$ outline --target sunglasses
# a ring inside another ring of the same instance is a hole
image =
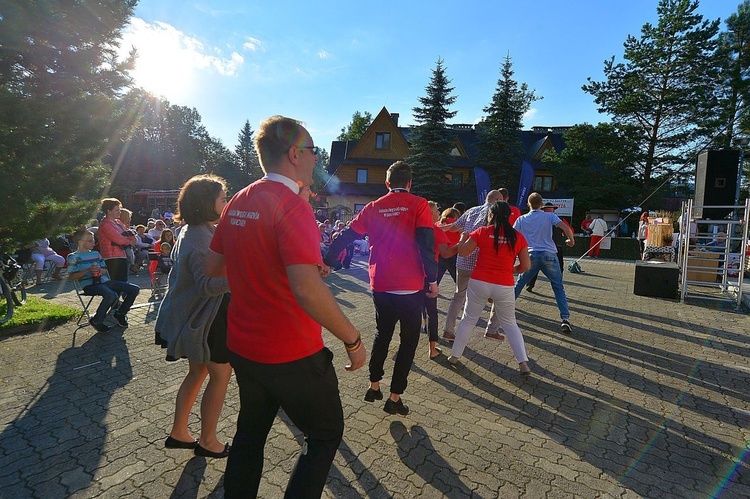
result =
[[[320,148],[316,146],[302,146],[301,149],[309,149],[313,154],[317,156],[319,154],[320,150]]]

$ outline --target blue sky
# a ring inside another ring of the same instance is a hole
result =
[[[658,0],[537,0],[533,2],[507,1],[392,1],[366,2],[346,1],[302,2],[286,0],[243,1],[215,0],[141,0],[124,35],[123,50],[135,45],[140,55],[134,75],[138,84],[175,104],[197,108],[209,133],[234,150],[240,129],[248,119],[254,131],[262,119],[278,113],[304,121],[316,144],[330,151],[331,143],[356,111],[369,111],[374,117],[383,106],[400,115],[399,125],[414,124],[412,110],[424,92],[438,57],[442,58],[458,101],[450,108],[459,112],[451,123],[477,123],[494,92],[501,64],[508,53],[512,59],[516,81],[527,83],[543,100],[535,102],[524,120],[524,127],[573,125],[577,123],[607,121],[597,110],[592,97],[580,89],[588,77],[603,80],[603,61],[613,56],[622,61],[623,43],[629,34],[639,37],[643,23],[656,23]],[[709,19],[724,19],[736,11],[739,0],[703,0],[697,11]]]

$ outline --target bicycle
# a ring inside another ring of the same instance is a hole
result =
[[[6,323],[12,318],[15,306],[21,306],[26,303],[27,295],[23,278],[22,268],[12,256],[7,254],[3,253],[1,259],[2,272],[0,274],[0,286],[2,293],[2,300],[0,300],[0,325]]]

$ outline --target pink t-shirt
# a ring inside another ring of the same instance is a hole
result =
[[[349,226],[358,233],[368,234],[370,247],[369,271],[371,290],[378,292],[403,291],[419,291],[423,289],[425,276],[424,269],[416,239],[416,228],[433,228],[432,216],[429,205],[425,199],[404,191],[392,192],[366,205]]]
[[[233,352],[252,361],[271,364],[289,362],[309,356],[323,348],[322,329],[300,306],[292,293],[286,271],[286,266],[298,264],[322,265],[320,246],[320,234],[310,205],[282,183],[263,179],[250,185],[235,195],[225,208],[210,246],[211,250],[224,256],[227,270],[227,276],[232,296],[228,313],[227,347]]]
[[[524,236],[516,230],[516,241],[515,248],[511,251],[501,229],[499,237],[499,245],[497,253],[495,253],[494,242],[494,226],[484,226],[472,232],[470,236],[477,244],[479,251],[476,265],[472,273],[471,278],[495,284],[510,286],[515,284],[513,269],[517,255],[524,248],[528,246]]]

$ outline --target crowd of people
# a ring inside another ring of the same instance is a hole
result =
[[[98,332],[108,330],[103,319],[119,297],[123,299],[113,317],[119,326],[128,327],[127,314],[139,290],[127,278],[148,262],[170,277],[155,323],[155,342],[165,349],[165,361],[187,360],[187,372],[177,392],[171,428],[166,430],[165,448],[190,450],[200,457],[228,458],[224,483],[226,498],[256,496],[262,474],[266,439],[280,408],[304,435],[305,442],[285,490],[289,497],[319,497],[344,432],[344,415],[332,353],[323,342],[322,327],[343,343],[348,359],[346,371],[357,371],[369,360],[362,336],[339,306],[324,280],[332,270],[348,269],[355,253],[366,256],[374,309],[374,338],[370,347],[368,385],[362,397],[368,402],[383,401],[385,413],[406,416],[410,411],[403,399],[422,332],[428,334],[428,358],[456,366],[487,303],[492,303],[485,339],[508,342],[523,377],[532,373],[522,332],[516,321],[515,300],[540,270],[550,281],[560,313],[562,333],[572,333],[559,256],[561,244],[574,245],[574,233],[535,192],[529,195],[527,215],[508,203],[508,189],[490,190],[483,204],[466,210],[462,202],[443,210],[438,203],[412,194],[412,169],[404,160],[393,163],[386,173],[387,194],[368,204],[348,223],[317,217],[308,201],[317,151],[309,132],[296,120],[275,115],[262,123],[254,140],[265,176],[228,199],[224,180],[211,174],[193,177],[182,186],[175,209],[134,224],[133,215],[115,198],[102,199],[102,220],[75,233],[76,250],[68,256],[69,274],[87,294],[102,296],[102,302],[91,322]],[[229,380],[234,371],[239,388],[240,407],[233,442],[225,442],[216,434]],[[439,345],[438,286],[447,271],[456,285],[441,336],[453,348],[445,355]],[[189,415],[207,378],[200,404],[200,431],[197,439],[190,428]],[[397,325],[398,346],[387,391],[382,385]]]

